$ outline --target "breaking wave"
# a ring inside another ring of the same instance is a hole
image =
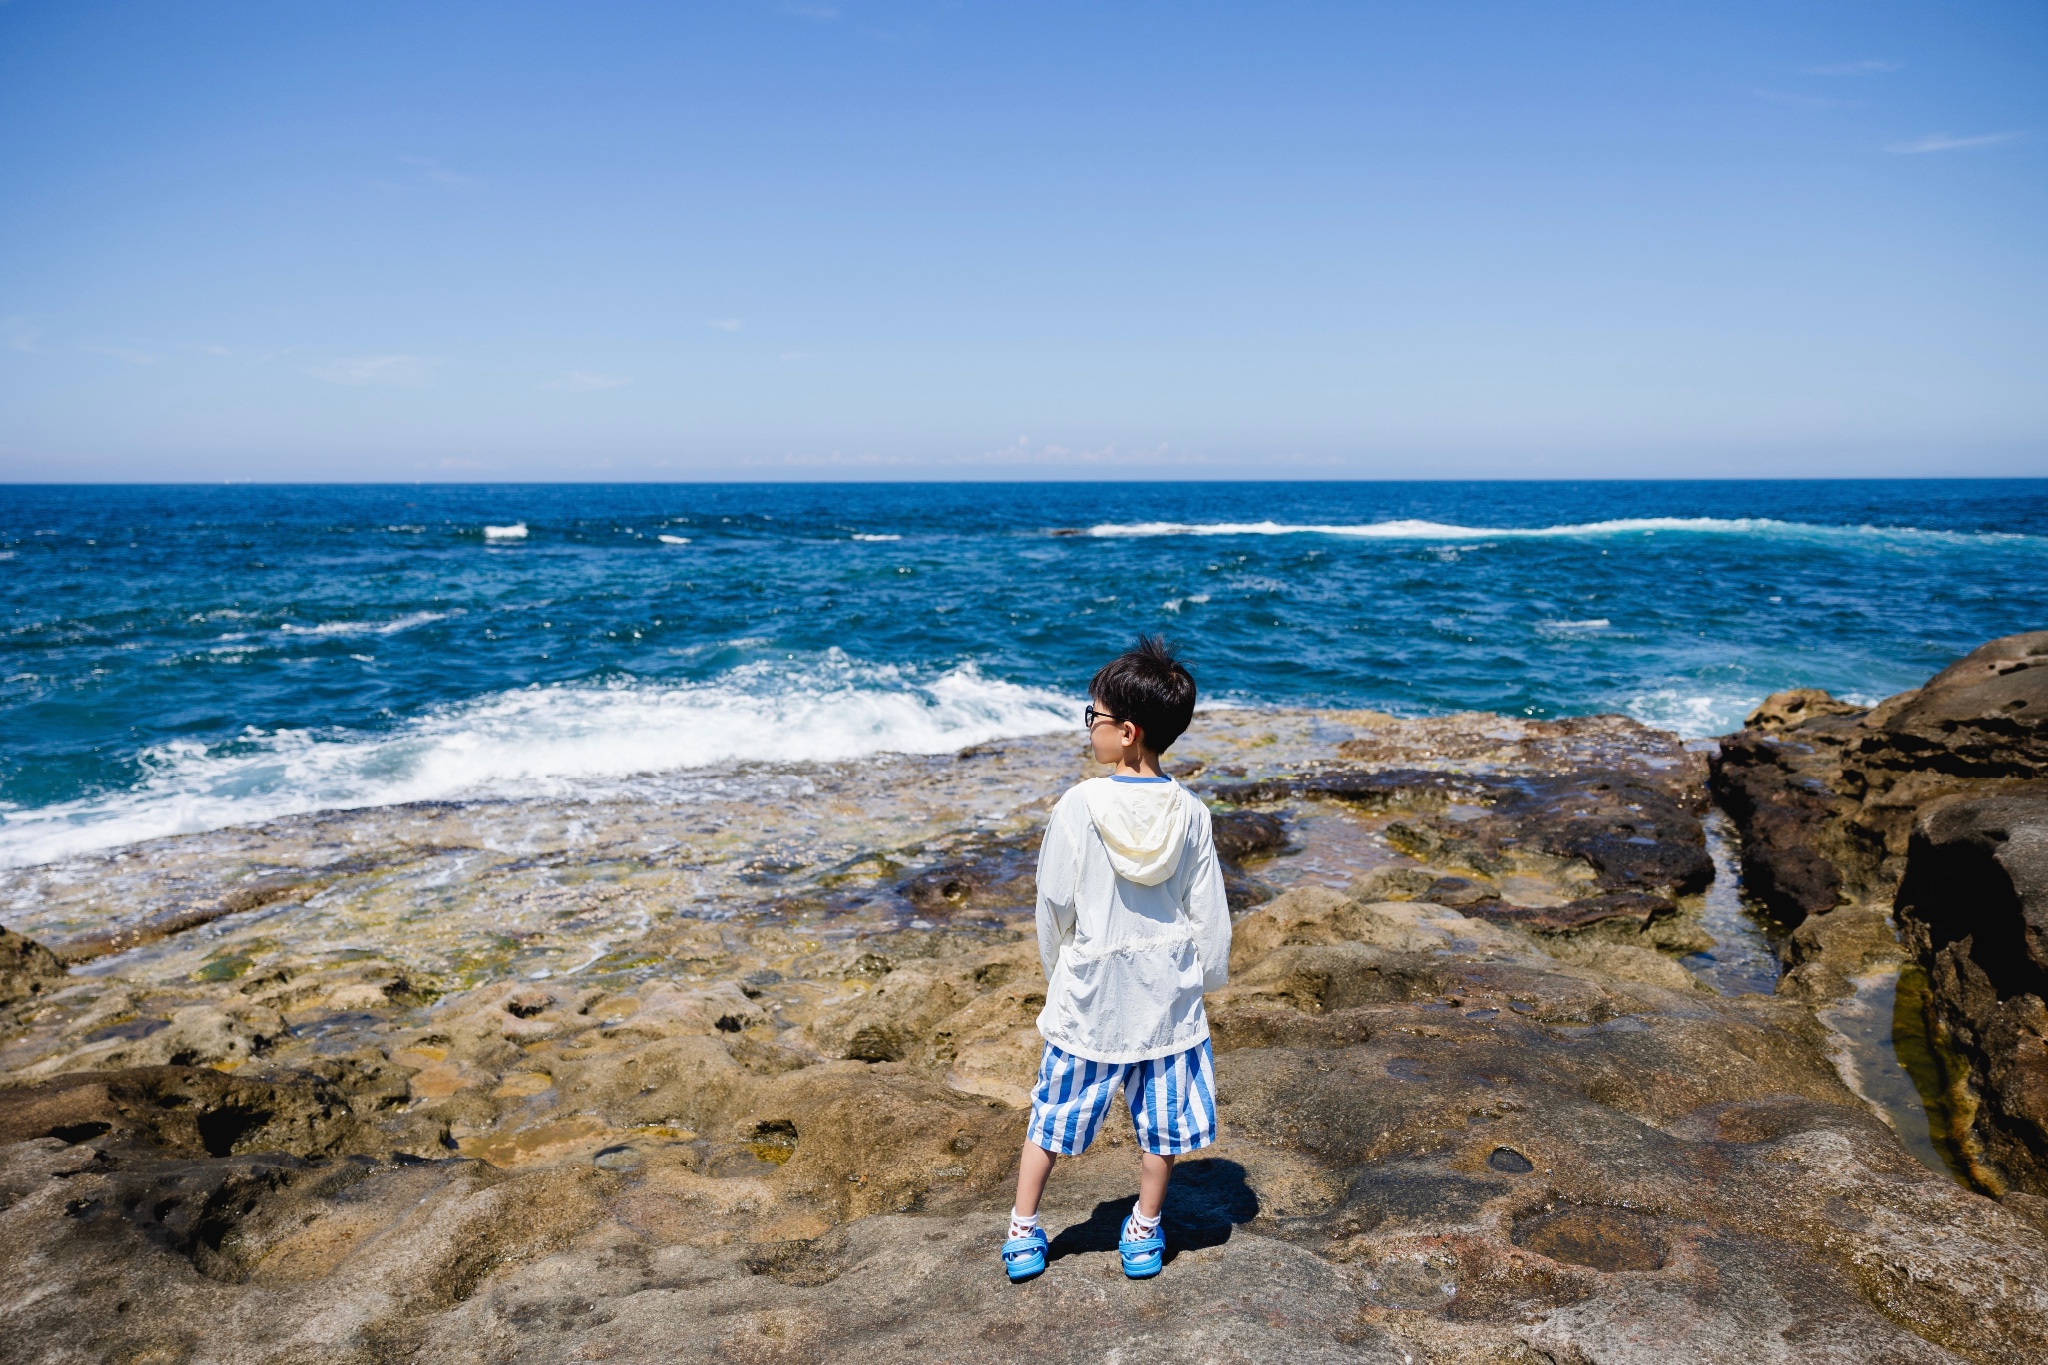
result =
[[[1832,526],[1764,518],[1652,517],[1618,519],[1527,528],[1465,526],[1418,519],[1352,524],[1301,524],[1270,521],[1194,523],[1172,522],[1104,523],[1087,528],[1086,535],[1101,538],[1176,536],[1319,535],[1392,540],[1441,540],[1592,537],[1609,535],[1671,533],[1723,535],[1779,535],[1811,538],[1845,536],[1933,540],[1948,543],[2028,543],[2041,538],[2017,533],[1977,532],[1970,533],[1868,525]]]
[[[751,664],[704,682],[538,686],[503,692],[428,713],[389,732],[250,731],[228,744],[168,743],[144,751],[142,780],[125,790],[46,807],[0,813],[0,865],[22,866],[125,843],[314,811],[466,797],[598,797],[632,779],[743,762],[836,761],[880,753],[941,753],[1003,737],[1048,733],[1077,725],[1077,702],[1060,694],[982,676],[972,665],[939,672],[859,664],[834,651],[809,666]]]

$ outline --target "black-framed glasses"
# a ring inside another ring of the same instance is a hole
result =
[[[1091,730],[1100,721],[1108,721],[1119,724],[1124,723],[1123,719],[1109,714],[1097,711],[1091,703],[1084,708],[1084,725]]]

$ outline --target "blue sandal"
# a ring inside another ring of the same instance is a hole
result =
[[[1163,1252],[1164,1248],[1163,1225],[1149,1237],[1135,1238],[1131,1236],[1131,1226],[1128,1218],[1121,1232],[1119,1245],[1124,1273],[1131,1279],[1142,1279],[1157,1276],[1163,1268]]]
[[[1003,1264],[1010,1280],[1014,1282],[1032,1278],[1045,1270],[1048,1240],[1043,1229],[1034,1228],[1027,1236],[1006,1241],[1002,1248]]]

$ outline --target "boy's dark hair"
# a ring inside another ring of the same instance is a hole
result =
[[[1197,693],[1195,681],[1185,667],[1179,663],[1163,637],[1140,635],[1134,647],[1116,657],[1096,673],[1090,685],[1091,697],[1113,717],[1135,723],[1142,730],[1141,743],[1157,755],[1165,752],[1185,731],[1193,716]]]

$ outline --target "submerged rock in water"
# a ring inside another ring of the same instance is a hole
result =
[[[18,1006],[0,1040],[0,1317],[15,1357],[45,1359],[826,1361],[835,1359],[1347,1361],[1997,1361],[2048,1357],[2048,1232],[1919,1164],[1836,1072],[1814,1012],[1796,995],[1719,997],[1680,964],[1702,923],[1691,850],[1700,767],[1669,738],[1617,718],[1538,723],[1479,716],[1411,722],[1365,713],[1205,715],[1182,746],[1231,789],[1234,845],[1273,894],[1237,921],[1229,986],[1210,995],[1222,1139],[1180,1161],[1167,1197],[1165,1276],[1124,1280],[1114,1245],[1135,1190],[1135,1132],[1118,1106],[1089,1154],[1060,1161],[1043,1205],[1052,1258],[1042,1278],[1011,1286],[995,1259],[1037,1062],[1044,982],[1017,867],[1074,760],[1066,741],[1016,741],[970,762],[906,759],[782,774],[678,806],[499,804],[325,814],[7,875],[47,928],[83,938],[100,906],[142,922],[251,878],[319,879],[317,894],[278,898],[127,950]]]

